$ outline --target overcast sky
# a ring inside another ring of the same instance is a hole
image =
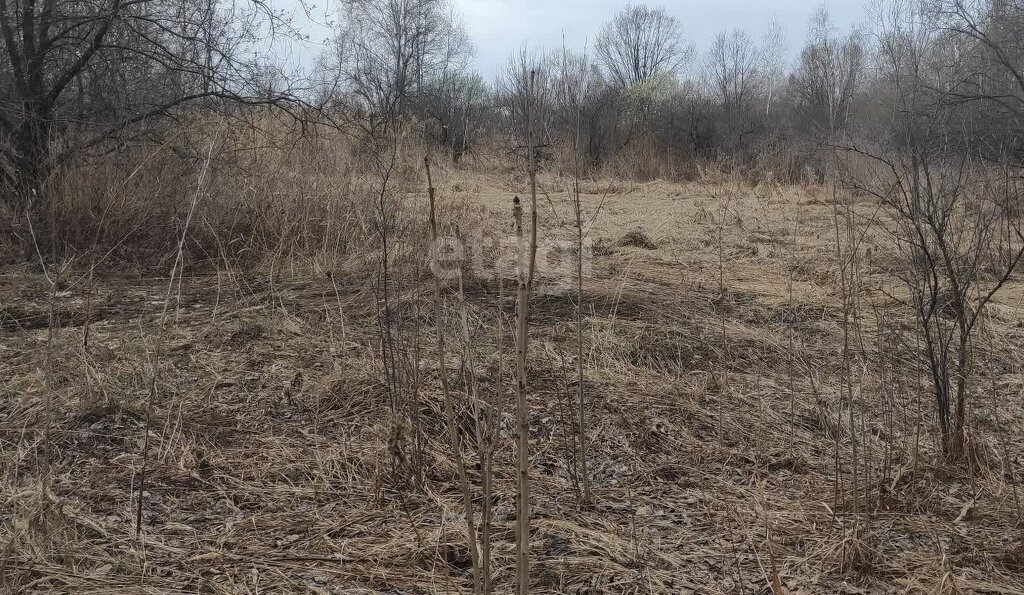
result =
[[[626,0],[453,0],[476,46],[475,68],[489,81],[507,63],[509,55],[524,44],[532,48],[561,48],[563,36],[567,46],[574,49],[590,48],[601,26],[630,2]],[[817,7],[826,6],[838,30],[846,31],[863,21],[864,9],[862,0],[672,0],[663,2],[646,2],[648,6],[664,8],[681,21],[685,33],[695,45],[699,55],[704,52],[717,32],[734,28],[744,29],[758,40],[774,17],[782,26],[786,35],[786,47],[780,49],[789,58],[795,58],[804,39],[809,16]],[[333,8],[338,0],[306,0],[313,18],[308,20],[299,7],[299,0],[277,0],[280,6],[296,10],[296,25],[309,36],[310,42],[295,50],[293,60],[305,64],[321,51],[324,40],[330,36],[329,22],[334,19]]]

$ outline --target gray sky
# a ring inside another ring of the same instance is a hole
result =
[[[561,48],[563,35],[568,48],[579,50],[593,45],[593,40],[603,24],[628,4],[629,0],[453,0],[476,46],[475,68],[489,81],[504,67],[510,54],[525,43],[532,48]],[[789,59],[795,58],[804,39],[809,17],[816,8],[823,5],[827,8],[838,31],[846,31],[864,20],[863,0],[669,0],[645,2],[650,6],[664,8],[680,20],[685,33],[694,44],[700,56],[718,32],[735,28],[744,29],[758,40],[774,17],[781,25],[786,34],[786,47],[781,49]],[[310,37],[310,42],[295,50],[295,60],[306,65],[322,48],[322,43],[331,33],[326,23],[333,19],[333,3],[328,0],[306,0],[315,6],[311,9],[312,19],[307,19],[300,8],[296,10],[296,25]],[[275,0],[283,9],[299,7],[299,0]]]

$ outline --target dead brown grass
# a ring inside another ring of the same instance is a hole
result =
[[[657,240],[656,248],[602,252],[592,261],[584,313],[594,507],[575,505],[556,404],[572,389],[573,301],[554,290],[535,297],[531,321],[532,589],[536,593],[769,593],[774,580],[790,593],[898,593],[1022,592],[1019,513],[1014,504],[1024,413],[1013,397],[1000,402],[997,425],[987,397],[977,399],[974,466],[951,469],[937,460],[926,394],[916,385],[912,360],[895,346],[882,363],[869,359],[860,400],[851,406],[835,396],[840,329],[829,238],[830,208],[812,192],[715,184],[653,182],[606,193],[602,183],[583,190],[587,211],[600,212],[588,238],[614,243],[625,229],[642,229]],[[334,281],[310,267],[234,268],[183,279],[179,312],[163,347],[160,399],[155,405],[143,538],[134,538],[132,488],[139,469],[149,364],[167,280],[107,275],[99,281],[89,348],[80,346],[86,300],[82,284],[59,291],[52,494],[40,495],[36,475],[41,445],[46,298],[45,280],[15,269],[0,280],[0,577],[9,592],[318,592],[467,592],[470,561],[455,463],[449,451],[436,364],[425,364],[421,418],[427,438],[425,491],[398,490],[389,471],[387,407],[373,311],[372,255],[355,252],[329,265]],[[849,515],[849,501],[833,497],[835,439],[846,453],[849,435],[835,417],[852,406],[865,416],[861,437],[874,456],[871,517]],[[514,424],[509,413],[495,457],[495,589],[508,593],[514,583]],[[508,221],[508,183],[477,174],[440,184],[440,199],[470,217]],[[1015,284],[1000,303],[993,329],[1001,395],[1019,395],[1022,334],[1014,300],[1022,285]],[[560,180],[542,177],[542,238],[568,232],[569,200],[555,191]],[[486,279],[466,279],[471,321],[488,330],[496,323],[497,288]],[[883,289],[895,284],[882,259],[867,263],[864,302],[895,309]],[[475,333],[481,391],[493,390],[497,357],[493,331]],[[718,292],[717,204],[724,192],[731,193],[723,231],[726,292]],[[797,334],[795,416],[789,417],[787,323],[793,319]],[[718,370],[720,320],[724,320],[730,351],[727,370]],[[799,255],[794,284],[796,308],[786,301],[792,250]],[[917,410],[925,419],[916,459],[913,452]],[[426,280],[412,298],[430,311]],[[799,237],[784,234],[794,213],[801,217]],[[883,383],[882,366],[892,366],[892,386]],[[873,332],[874,316],[865,308],[865,332]]]

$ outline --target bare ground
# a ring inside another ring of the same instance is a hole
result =
[[[584,187],[587,213],[598,214],[587,238],[596,242],[585,290],[586,393],[592,404],[591,443],[594,506],[578,506],[565,440],[565,400],[574,393],[573,296],[552,266],[541,265],[543,291],[535,297],[530,361],[534,568],[531,593],[771,593],[773,577],[790,593],[1024,593],[1024,545],[1018,496],[1023,448],[1021,402],[1022,283],[1009,286],[994,309],[972,407],[971,457],[953,468],[941,462],[935,445],[930,394],[907,344],[894,338],[905,320],[886,236],[875,226],[864,235],[855,402],[837,395],[842,339],[831,198],[824,189],[594,182]],[[167,304],[168,279],[148,275],[103,275],[91,297],[84,282],[57,292],[51,385],[55,394],[50,492],[41,493],[39,472],[45,452],[45,357],[50,313],[45,278],[14,270],[0,278],[0,548],[0,585],[12,592],[428,593],[470,591],[469,558],[453,459],[445,437],[430,321],[424,321],[422,417],[427,438],[426,487],[412,491],[394,472],[388,446],[391,424],[381,371],[372,279],[363,263],[342,275],[228,272],[186,277]],[[460,204],[464,226],[507,227],[510,198],[523,184],[466,172],[442,187],[441,200]],[[512,411],[508,411],[498,458],[494,579],[505,593],[514,581]],[[495,279],[475,275],[467,284],[483,390],[494,390],[498,367],[495,324],[499,301]],[[541,237],[571,238],[571,217],[563,180],[543,179]],[[134,486],[138,486],[146,405],[152,390],[154,360],[158,362],[142,534],[136,538]],[[854,208],[861,223],[884,222],[875,204],[861,199]],[[429,311],[429,284],[409,293]],[[455,355],[448,374],[461,380]],[[167,306],[167,332],[159,330]]]

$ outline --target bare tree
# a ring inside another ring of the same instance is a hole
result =
[[[391,126],[396,117],[409,112],[411,95],[438,81],[445,81],[464,72],[472,52],[472,45],[461,23],[446,0],[344,0],[341,7],[341,25],[334,43],[333,68],[340,79],[342,89],[350,93],[355,106],[366,115],[362,122],[372,131]]]
[[[988,138],[987,142],[977,147],[979,154],[990,160],[1000,161],[1010,157],[1019,166],[1024,160],[1024,151],[1018,130],[1020,118],[1024,115],[1024,43],[1019,32],[1024,25],[1024,3],[1019,0],[988,1],[942,0],[918,10],[929,15],[936,31],[952,38],[943,40],[945,47],[937,65],[955,73],[955,79],[943,81],[943,87],[934,90],[944,92],[951,100],[963,105],[962,115],[972,123],[971,133]]]
[[[535,145],[546,146],[551,128],[551,120],[555,112],[558,87],[552,73],[557,71],[559,56],[530,50],[524,46],[511,55],[506,69],[499,77],[497,85],[497,101],[506,118],[506,125],[517,139],[525,140],[529,133],[529,124],[532,120]],[[527,150],[527,142],[522,142],[518,149]]]
[[[953,67],[949,43],[932,12],[913,2],[895,2],[880,12],[882,27],[879,46],[881,72],[893,89],[895,112],[887,148],[868,150],[852,147],[851,152],[869,157],[871,167],[853,185],[877,196],[896,216],[895,237],[904,265],[901,273],[922,339],[922,355],[930,372],[943,453],[956,459],[964,454],[967,406],[974,363],[974,334],[986,306],[1010,278],[1024,257],[1024,238],[1018,213],[1020,200],[1015,168],[1009,161],[998,166],[977,157],[983,152],[978,147],[993,139],[960,133],[967,119],[958,82],[963,72]]]
[[[41,186],[54,166],[123,132],[133,124],[164,116],[179,106],[202,99],[219,98],[249,104],[278,104],[295,99],[287,88],[264,88],[258,75],[266,63],[258,59],[257,39],[288,31],[284,17],[259,0],[240,5],[220,3],[214,0],[79,0],[71,3],[55,0],[0,0],[0,175],[17,212],[23,212],[32,201],[41,210],[46,195]]]
[[[657,75],[674,72],[692,53],[692,49],[684,40],[680,23],[663,9],[654,9],[641,5],[627,7],[604,26],[597,38],[596,52],[611,84],[621,88],[629,87],[646,81]]]
[[[492,112],[492,104],[490,90],[478,73],[471,72],[465,74],[455,73],[425,84],[415,95],[414,113],[425,125],[425,135],[445,149],[455,162],[471,149],[472,137],[476,134],[481,122],[487,122]]]
[[[765,84],[765,113],[769,114],[773,102],[777,97],[777,91],[784,81],[787,74],[786,48],[787,44],[783,27],[777,20],[773,19],[762,37],[760,50],[761,58],[760,62]]]
[[[794,78],[797,89],[799,107],[807,112],[809,122],[819,132],[830,136],[844,125],[849,115],[849,110],[864,71],[864,51],[858,35],[852,34],[844,38],[835,36],[828,12],[823,8],[812,16],[808,42],[800,54],[800,63]]]
[[[559,137],[566,140],[575,141],[578,130],[577,124],[583,124],[586,119],[593,117],[592,112],[599,108],[605,88],[598,67],[586,53],[579,53],[563,48],[557,57],[548,60],[552,68],[553,107],[556,111],[555,116]]]
[[[759,114],[760,97],[766,84],[762,60],[753,41],[745,31],[735,29],[730,32],[719,33],[714,40],[705,63],[705,72],[712,90],[716,93],[721,106],[726,134],[726,146],[732,149],[738,148],[746,136],[754,132],[755,119]]]
[[[954,458],[964,455],[967,404],[974,363],[974,334],[985,307],[1010,278],[1024,256],[1024,235],[1006,200],[1007,193],[1016,193],[1013,179],[987,170],[968,156],[936,139],[916,136],[908,148],[893,155],[872,155],[879,167],[871,171],[880,184],[858,186],[875,194],[897,215],[896,241],[905,264],[901,277],[909,291],[909,300],[923,337],[923,355],[931,375],[943,453]]]

